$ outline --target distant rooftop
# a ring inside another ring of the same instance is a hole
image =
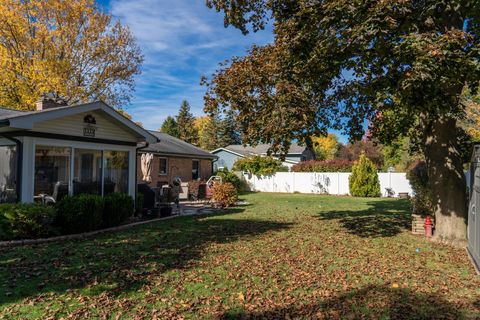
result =
[[[198,158],[216,159],[216,156],[204,150],[186,142],[180,139],[174,137],[170,135],[156,131],[148,131],[153,135],[157,137],[160,141],[159,143],[151,144],[147,148],[141,149],[141,152],[150,152],[162,155],[171,156],[184,156]]]
[[[254,147],[247,145],[248,146],[238,145],[230,145],[223,148],[231,151],[245,156],[252,155],[267,155],[268,150],[271,146],[267,144],[260,144]],[[292,143],[287,154],[302,154],[306,148],[305,146],[301,146],[297,144]]]

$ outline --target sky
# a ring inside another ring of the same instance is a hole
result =
[[[206,7],[205,0],[103,0],[98,3],[121,22],[128,25],[142,50],[145,58],[142,68],[142,74],[136,77],[136,89],[130,104],[123,108],[132,115],[135,121],[141,121],[146,129],[157,130],[167,116],[177,114],[181,102],[185,99],[190,103],[192,112],[196,116],[203,116],[203,96],[206,88],[200,85],[201,76],[211,76],[220,62],[235,56],[243,56],[252,44],[262,45],[273,41],[273,32],[269,29],[244,36],[240,31],[232,27],[224,28],[223,14]]]

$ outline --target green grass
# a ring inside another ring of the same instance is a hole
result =
[[[480,280],[475,274],[464,250],[432,243],[409,233],[409,205],[405,201],[386,199],[368,199],[292,194],[268,194],[262,193],[243,196],[251,205],[231,209],[222,214],[208,216],[184,217],[149,224],[87,240],[4,249],[0,250],[0,319],[90,318],[123,319],[139,318],[152,319],[194,318],[221,319],[250,318],[324,318],[429,319],[434,318],[455,319],[480,317]]]

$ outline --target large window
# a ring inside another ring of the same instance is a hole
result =
[[[68,195],[70,176],[70,170],[71,148],[44,146],[38,145],[35,150],[35,169],[34,192],[36,197],[43,197],[47,196],[53,198],[54,201],[58,201],[64,196]]]
[[[104,194],[107,194],[115,192],[128,193],[128,189],[129,161],[128,152],[116,151],[104,151],[104,172],[105,176],[104,181]]]
[[[167,175],[168,173],[168,162],[167,158],[159,158],[159,175]]]
[[[192,180],[198,180],[200,177],[200,165],[199,160],[192,160]]]
[[[74,166],[73,189],[74,194],[95,194],[102,195],[102,151],[85,149],[75,149],[74,154]]]
[[[9,203],[17,201],[16,183],[17,164],[17,159],[16,146],[0,146],[0,203]]]

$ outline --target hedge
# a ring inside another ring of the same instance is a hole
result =
[[[353,164],[351,161],[342,159],[335,159],[331,160],[321,160],[323,161],[314,160],[304,161],[292,166],[291,171],[296,172],[351,172]]]

